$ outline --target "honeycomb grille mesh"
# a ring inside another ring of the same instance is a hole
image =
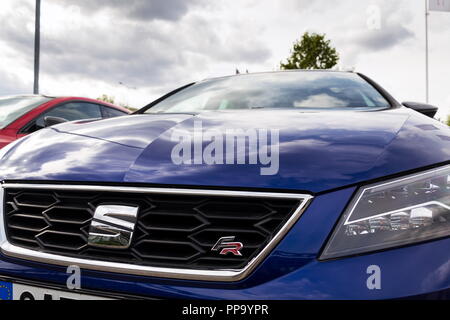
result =
[[[242,268],[267,245],[301,204],[301,199],[278,199],[262,197],[245,198],[232,196],[188,195],[173,195],[153,193],[125,193],[119,192],[42,190],[32,189],[5,189],[5,224],[8,241],[14,245],[43,252],[82,258],[159,267],[202,269]],[[138,219],[130,247],[122,250],[102,249],[89,246],[87,240],[90,224],[97,205],[120,205],[139,206]],[[227,255],[223,256],[211,249],[218,239],[227,236],[235,236],[236,240],[243,243],[242,256]]]

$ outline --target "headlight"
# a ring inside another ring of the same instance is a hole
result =
[[[440,168],[402,178],[367,186],[359,191],[340,220],[322,254],[321,260],[359,254],[446,237],[450,235],[450,165]]]

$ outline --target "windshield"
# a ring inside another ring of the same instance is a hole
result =
[[[252,74],[208,80],[197,83],[172,95],[148,109],[145,113],[168,113],[199,112],[219,110],[260,109],[266,108],[271,109],[280,108],[299,109],[364,110],[388,108],[390,104],[377,90],[357,74],[351,73],[329,72],[277,72],[273,73]]]
[[[51,100],[51,98],[35,96],[30,96],[28,97],[10,97],[0,98],[0,128],[4,128],[17,119],[34,108],[46,102]]]

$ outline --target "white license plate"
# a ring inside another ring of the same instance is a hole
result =
[[[38,287],[8,282],[0,281],[0,300],[111,300],[106,298],[90,295],[82,294],[71,292]]]

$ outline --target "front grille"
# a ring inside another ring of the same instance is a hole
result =
[[[203,270],[242,269],[267,246],[294,213],[305,200],[297,199],[272,198],[263,196],[249,197],[210,195],[192,195],[180,194],[101,191],[89,191],[38,189],[23,189],[5,188],[5,226],[7,238],[10,244],[35,251],[72,257],[147,266]],[[91,247],[87,241],[89,229],[95,210],[98,205],[116,205],[139,206],[138,219],[130,247],[122,250]],[[235,236],[236,241],[243,243],[242,256],[228,255],[223,256],[211,249],[220,237]]]

